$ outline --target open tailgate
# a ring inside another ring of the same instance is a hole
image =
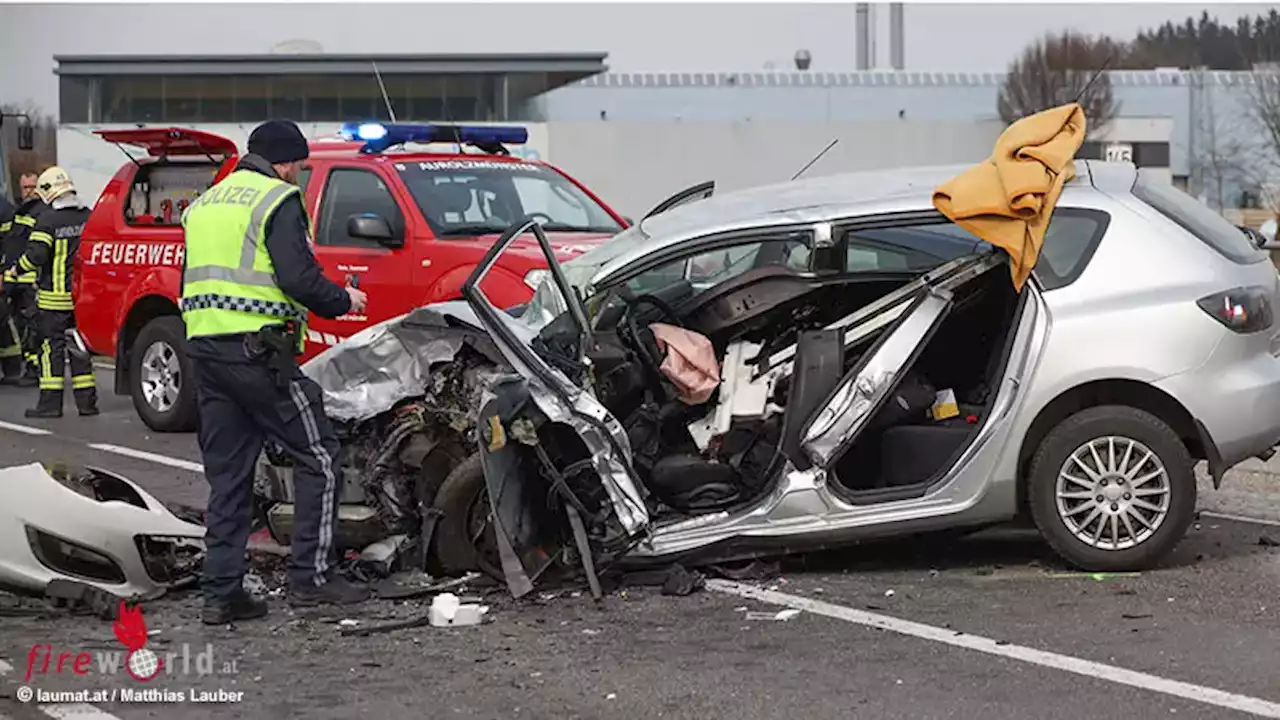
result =
[[[166,128],[137,128],[110,130],[99,130],[94,133],[111,143],[138,147],[144,149],[153,157],[179,156],[235,156],[238,151],[234,142],[222,136],[198,130],[172,127]]]

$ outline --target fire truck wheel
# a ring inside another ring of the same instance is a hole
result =
[[[197,413],[194,388],[190,380],[190,362],[186,354],[185,328],[180,316],[162,316],[149,321],[139,333],[130,354],[130,376],[131,394],[135,408],[145,424],[155,432],[188,432],[195,430]]]

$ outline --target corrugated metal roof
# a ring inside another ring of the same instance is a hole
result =
[[[727,87],[852,86],[905,87],[924,86],[961,87],[998,86],[1005,80],[1005,73],[890,71],[884,70],[853,72],[821,72],[661,73],[637,73],[607,72],[579,81],[575,87]],[[1191,84],[1199,75],[1205,85],[1234,85],[1249,83],[1254,75],[1249,72],[1217,71],[1114,71],[1106,73],[1114,86],[1174,86]]]

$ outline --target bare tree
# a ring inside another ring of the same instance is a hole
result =
[[[1265,179],[1253,159],[1257,156],[1256,149],[1244,140],[1250,133],[1240,132],[1240,120],[1229,114],[1218,114],[1213,89],[1206,87],[1203,69],[1192,76],[1192,92],[1196,92],[1200,100],[1196,104],[1197,111],[1192,119],[1192,131],[1197,135],[1195,149],[1190,159],[1193,194],[1203,194],[1212,206],[1219,211],[1240,205],[1237,198],[1228,198],[1228,188],[1259,189]]]
[[[1245,85],[1248,96],[1248,115],[1253,122],[1260,138],[1259,155],[1269,175],[1280,169],[1280,70],[1271,65],[1259,65],[1247,76]]]
[[[32,102],[0,104],[0,112],[7,114],[25,114],[32,124],[34,145],[33,150],[19,150],[17,140],[18,119],[7,119],[0,130],[3,134],[3,144],[9,153],[7,169],[0,167],[0,172],[8,172],[8,187],[17,187],[19,178],[22,174],[39,172],[57,162],[56,139],[57,129],[55,119]]]
[[[1058,34],[1051,33],[1027,47],[1011,65],[998,96],[998,111],[1003,121],[1008,123],[1043,110],[1078,101],[1084,109],[1090,136],[1107,127],[1120,108],[1113,95],[1110,79],[1100,71],[1110,63],[1122,62],[1128,51],[1127,46],[1105,37],[1097,38],[1071,31]]]

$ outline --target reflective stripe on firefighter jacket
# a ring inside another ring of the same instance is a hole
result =
[[[17,262],[17,272],[22,273],[36,273],[36,307],[41,310],[73,312],[72,279],[75,259],[79,249],[84,225],[91,211],[87,208],[78,206],[60,208],[47,208],[40,213],[34,229],[29,236],[26,250]]]
[[[181,308],[188,338],[248,333],[289,320],[298,322],[300,331],[299,352],[302,348],[307,311],[283,292],[276,283],[273,265],[265,243],[266,227],[271,214],[281,203],[299,190],[297,186],[250,170],[238,170],[202,194],[187,210],[183,219],[186,247]]]
[[[22,204],[11,221],[0,224],[0,248],[3,252],[3,262],[6,267],[11,265],[16,266],[18,259],[25,249],[29,234],[36,224],[36,207],[46,207],[37,201],[29,201]],[[35,271],[18,273],[6,282],[29,285],[35,285],[37,278]]]

